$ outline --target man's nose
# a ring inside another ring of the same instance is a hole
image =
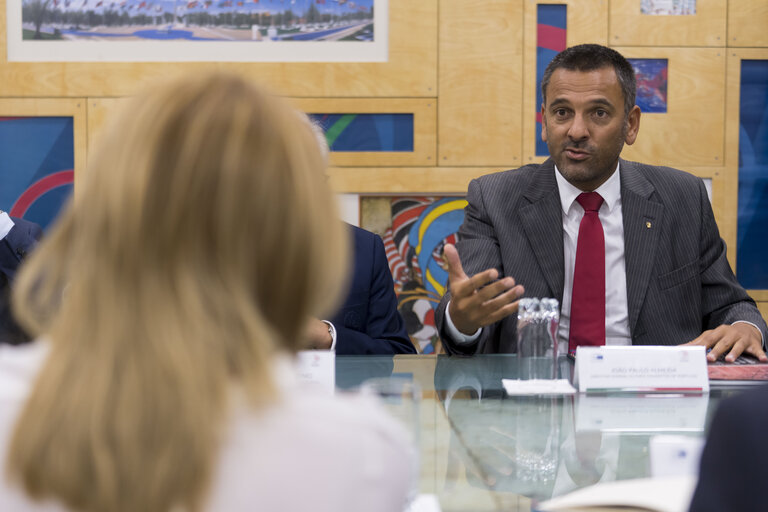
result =
[[[576,114],[573,119],[568,131],[568,135],[571,140],[578,141],[583,140],[589,137],[589,133],[588,128],[583,116],[580,114]]]

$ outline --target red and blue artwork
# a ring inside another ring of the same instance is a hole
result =
[[[414,148],[414,116],[408,113],[344,114],[318,113],[309,115],[324,131],[329,148],[335,152],[412,152]]]
[[[768,289],[768,264],[766,264],[768,251],[768,201],[768,60],[742,60],[741,67],[739,140],[739,164],[737,250],[737,278],[746,289]]]
[[[535,155],[540,156],[549,156],[547,144],[541,139],[542,127],[542,118],[540,110],[543,100],[541,85],[545,69],[552,59],[560,52],[566,49],[567,23],[567,6],[554,4],[539,4],[537,8],[536,89],[536,121],[534,138],[536,142]]]
[[[20,217],[36,223],[46,228],[57,215],[63,205],[72,194],[74,175],[74,152],[73,119],[69,117],[0,117],[0,184],[0,209],[8,211],[11,216]]]
[[[636,105],[640,107],[642,113],[667,113],[667,93],[668,71],[668,63],[667,59],[628,59],[634,70],[637,84]]]
[[[464,208],[468,202],[462,197],[394,197],[390,199],[391,213],[391,225],[382,235],[398,298],[398,308],[405,321],[407,330],[418,351],[426,354],[440,352],[439,338],[435,324],[434,312],[447,286],[448,276],[443,260],[443,248],[446,243],[456,243],[458,237],[457,232],[464,219]]]

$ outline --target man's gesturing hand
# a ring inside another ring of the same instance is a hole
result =
[[[456,248],[451,244],[446,244],[444,250],[444,257],[448,268],[451,297],[449,308],[450,317],[455,327],[463,334],[470,335],[474,334],[478,328],[492,324],[517,311],[518,307],[518,299],[524,294],[524,288],[520,285],[516,286],[513,278],[507,276],[497,281],[499,272],[495,269],[488,269],[469,278],[464,271]]]

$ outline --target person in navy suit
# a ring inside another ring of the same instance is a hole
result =
[[[349,291],[340,309],[332,318],[325,320],[317,320],[312,323],[309,334],[311,347],[317,349],[335,349],[337,355],[357,355],[370,354],[391,355],[400,353],[413,354],[417,352],[410,340],[403,320],[397,309],[397,301],[383,243],[378,235],[354,226],[350,226],[350,231],[353,237],[354,268]]]
[[[27,342],[29,338],[14,320],[11,310],[10,301],[10,286],[17,270],[27,253],[32,250],[42,235],[42,230],[37,224],[18,218],[12,218],[5,212],[0,211],[0,343],[12,344],[16,345]]]
[[[712,421],[706,444],[701,457],[699,477],[690,508],[690,512],[716,512],[728,510],[744,512],[767,510],[764,486],[768,478],[768,450],[765,439],[768,426],[768,385],[762,385],[724,400],[719,404]]]

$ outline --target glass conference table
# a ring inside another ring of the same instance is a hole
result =
[[[650,476],[649,440],[659,434],[704,437],[719,400],[746,387],[749,383],[718,385],[715,381],[708,395],[582,395],[509,397],[503,389],[502,378],[517,378],[516,355],[493,355],[468,357],[415,355],[393,357],[365,356],[337,356],[336,361],[336,386],[340,389],[357,387],[368,378],[389,377],[407,379],[417,383],[422,392],[418,404],[420,459],[420,492],[436,495],[443,511],[530,511],[533,504],[596,483]],[[574,365],[564,357],[557,365],[561,378],[569,378]]]

